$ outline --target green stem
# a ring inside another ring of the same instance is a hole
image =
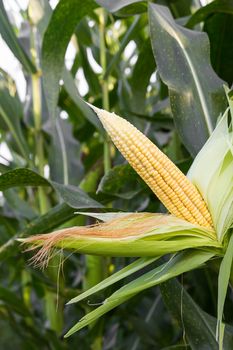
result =
[[[102,104],[104,109],[109,110],[109,101],[108,82],[108,78],[104,78],[107,67],[106,47],[105,42],[105,10],[100,8],[99,22],[100,44],[100,61],[102,69],[102,77],[101,81],[102,91]],[[107,134],[106,133],[106,138],[104,142],[104,170],[106,174],[110,169],[111,165],[110,144],[110,140]]]
[[[35,130],[35,142],[36,148],[37,164],[40,176],[44,176],[44,169],[45,161],[44,157],[43,140],[43,136],[41,128],[41,85],[40,77],[36,74],[32,76],[32,88],[33,106],[33,110]],[[45,191],[41,186],[38,190],[40,214],[44,214],[47,212],[48,208],[48,204]]]

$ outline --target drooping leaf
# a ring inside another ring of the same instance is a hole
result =
[[[0,176],[0,190],[3,191],[10,188],[22,186],[49,186],[49,182],[44,178],[35,172],[29,169],[23,168],[19,168],[21,169],[16,169],[5,173]]]
[[[63,70],[61,66],[62,74],[62,78],[64,82],[64,86],[66,91],[69,95],[74,103],[75,103],[78,109],[78,113],[85,117],[89,121],[101,132],[103,131],[101,124],[95,116],[94,112],[88,107],[80,96],[73,77],[69,71],[64,67]],[[37,18],[38,24],[38,29],[42,38],[43,38],[45,32],[53,12],[48,1],[49,0],[31,0],[30,6],[33,13],[33,9],[37,10],[37,14],[43,14],[42,19],[41,17]]]
[[[81,208],[92,208],[96,207],[100,208],[102,205],[89,197],[88,194],[83,191],[77,187],[67,185],[67,186],[54,182],[48,180],[31,170],[26,168],[20,168],[7,172],[0,176],[0,190],[2,191],[10,188],[22,186],[52,186],[58,193],[67,204],[76,209]]]
[[[42,67],[44,79],[44,88],[46,92],[46,96],[50,117],[55,118],[56,114],[56,108],[59,92],[59,80],[61,79],[63,70],[65,53],[72,34],[81,18],[91,13],[96,6],[93,0],[88,0],[84,2],[80,0],[79,1],[75,0],[65,1],[67,0],[61,0],[58,4],[53,13],[46,31],[44,35],[42,50]]]
[[[178,130],[186,147],[194,157],[201,148],[214,129],[218,117],[224,110],[226,105],[226,101],[223,89],[223,81],[217,77],[210,64],[209,55],[209,42],[206,34],[196,31],[192,31],[182,27],[175,22],[167,8],[154,4],[150,4],[149,8],[150,28],[152,45],[159,73],[163,81],[168,85],[172,110]]]
[[[80,208],[91,208],[89,207],[96,208],[101,208],[104,206],[103,205],[92,199],[87,193],[83,191],[79,188],[71,185],[62,185],[55,182],[51,182],[52,185],[57,191],[61,197],[66,203],[72,207],[77,209]]]

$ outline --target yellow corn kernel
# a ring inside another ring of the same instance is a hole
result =
[[[115,145],[130,164],[142,178],[171,213],[194,224],[199,224],[200,226],[213,227],[212,219],[209,211],[201,195],[193,184],[189,180],[164,153],[159,150],[152,142],[129,122],[113,113],[110,113],[104,110],[99,109],[91,105],[90,106],[96,113]]]

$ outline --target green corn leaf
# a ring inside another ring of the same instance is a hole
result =
[[[68,70],[64,69],[62,77],[64,82],[64,86],[66,91],[69,95],[78,108],[80,112],[81,116],[82,115],[100,131],[100,133],[103,133],[103,128],[100,121],[99,120],[96,116],[92,109],[88,107],[86,103],[84,101],[80,96],[76,86],[73,78],[71,74]]]
[[[233,235],[231,235],[226,252],[221,263],[219,272],[218,283],[218,298],[217,319],[217,327],[216,336],[219,341],[220,345],[220,349],[223,349],[222,345],[224,332],[224,325],[222,324],[223,312],[229,281],[231,270],[233,258]]]
[[[217,319],[204,312],[195,302],[184,288],[175,278],[162,284],[160,288],[165,303],[171,313],[178,321],[187,339],[189,344],[193,350],[207,349],[210,348],[214,350],[218,350],[218,344],[216,340],[215,334]],[[231,349],[233,346],[233,328],[227,325],[224,340],[224,349]]]
[[[233,137],[232,132],[228,125],[228,120],[229,108],[224,114],[211,136],[195,159],[188,173],[188,176],[192,182],[200,191],[207,204],[213,220],[215,230],[219,239],[223,240],[225,234],[231,226],[233,222],[233,152]],[[204,177],[202,173],[203,169],[209,169],[205,173]]]
[[[135,261],[124,268],[105,279],[93,287],[84,292],[76,297],[70,300],[67,304],[71,304],[76,303],[88,297],[93,294],[98,292],[110,286],[128,276],[151,264],[158,259],[160,258],[158,257],[154,258],[140,258]]]
[[[22,186],[52,186],[57,192],[61,197],[65,203],[74,208],[99,208],[104,207],[99,203],[92,199],[83,191],[77,187],[68,185],[64,185],[54,182],[48,180],[31,170],[26,168],[21,168],[9,171],[0,176],[0,190],[3,191],[10,188]]]
[[[177,24],[172,17],[170,11],[165,7],[150,3],[149,8],[150,28],[152,45],[159,73],[164,83],[168,85],[172,110],[176,123],[179,132],[185,145],[192,155],[195,156],[213,131],[218,117],[225,108],[226,104],[223,87],[223,81],[217,77],[210,64],[209,53],[209,43],[207,35],[204,33],[189,30]]]
[[[148,288],[150,288],[163,282],[171,278],[198,267],[213,257],[213,254],[205,252],[191,250],[191,251],[181,253],[177,255],[172,257],[169,261],[136,279],[118,290],[105,300],[102,305],[93,311],[83,317],[76,325],[71,328],[65,336],[66,337],[70,336],[77,331],[88,325],[103,315],[117,306],[128,300],[140,292]]]
[[[84,2],[80,0],[69,0],[71,1],[61,0],[58,4],[53,13],[46,31],[44,35],[42,50],[42,67],[44,79],[44,87],[46,94],[47,103],[50,115],[52,118],[56,118],[56,109],[59,92],[59,80],[61,79],[63,70],[65,53],[72,34],[74,31],[79,21],[85,16],[92,13],[93,9],[97,7],[93,0],[87,0]]]
[[[102,126],[100,122],[93,111],[86,104],[80,96],[78,91],[73,77],[71,73],[63,66],[62,74],[62,78],[64,82],[64,86],[66,91],[69,95],[78,108],[80,114],[84,116],[91,123],[101,132],[103,132]],[[38,16],[36,20],[38,24],[38,29],[42,38],[43,38],[45,32],[52,16],[53,12],[48,1],[46,0],[41,1],[39,0],[30,0],[30,11],[34,13],[41,14],[41,16]]]

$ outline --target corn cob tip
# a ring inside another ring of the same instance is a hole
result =
[[[128,123],[125,119],[118,116],[113,112],[112,113],[107,111],[103,109],[101,109],[89,103],[87,103],[92,110],[96,113],[102,124],[108,133],[110,131],[111,125],[114,121],[114,123],[116,126],[116,122],[118,126],[122,127],[127,123],[128,125]]]

